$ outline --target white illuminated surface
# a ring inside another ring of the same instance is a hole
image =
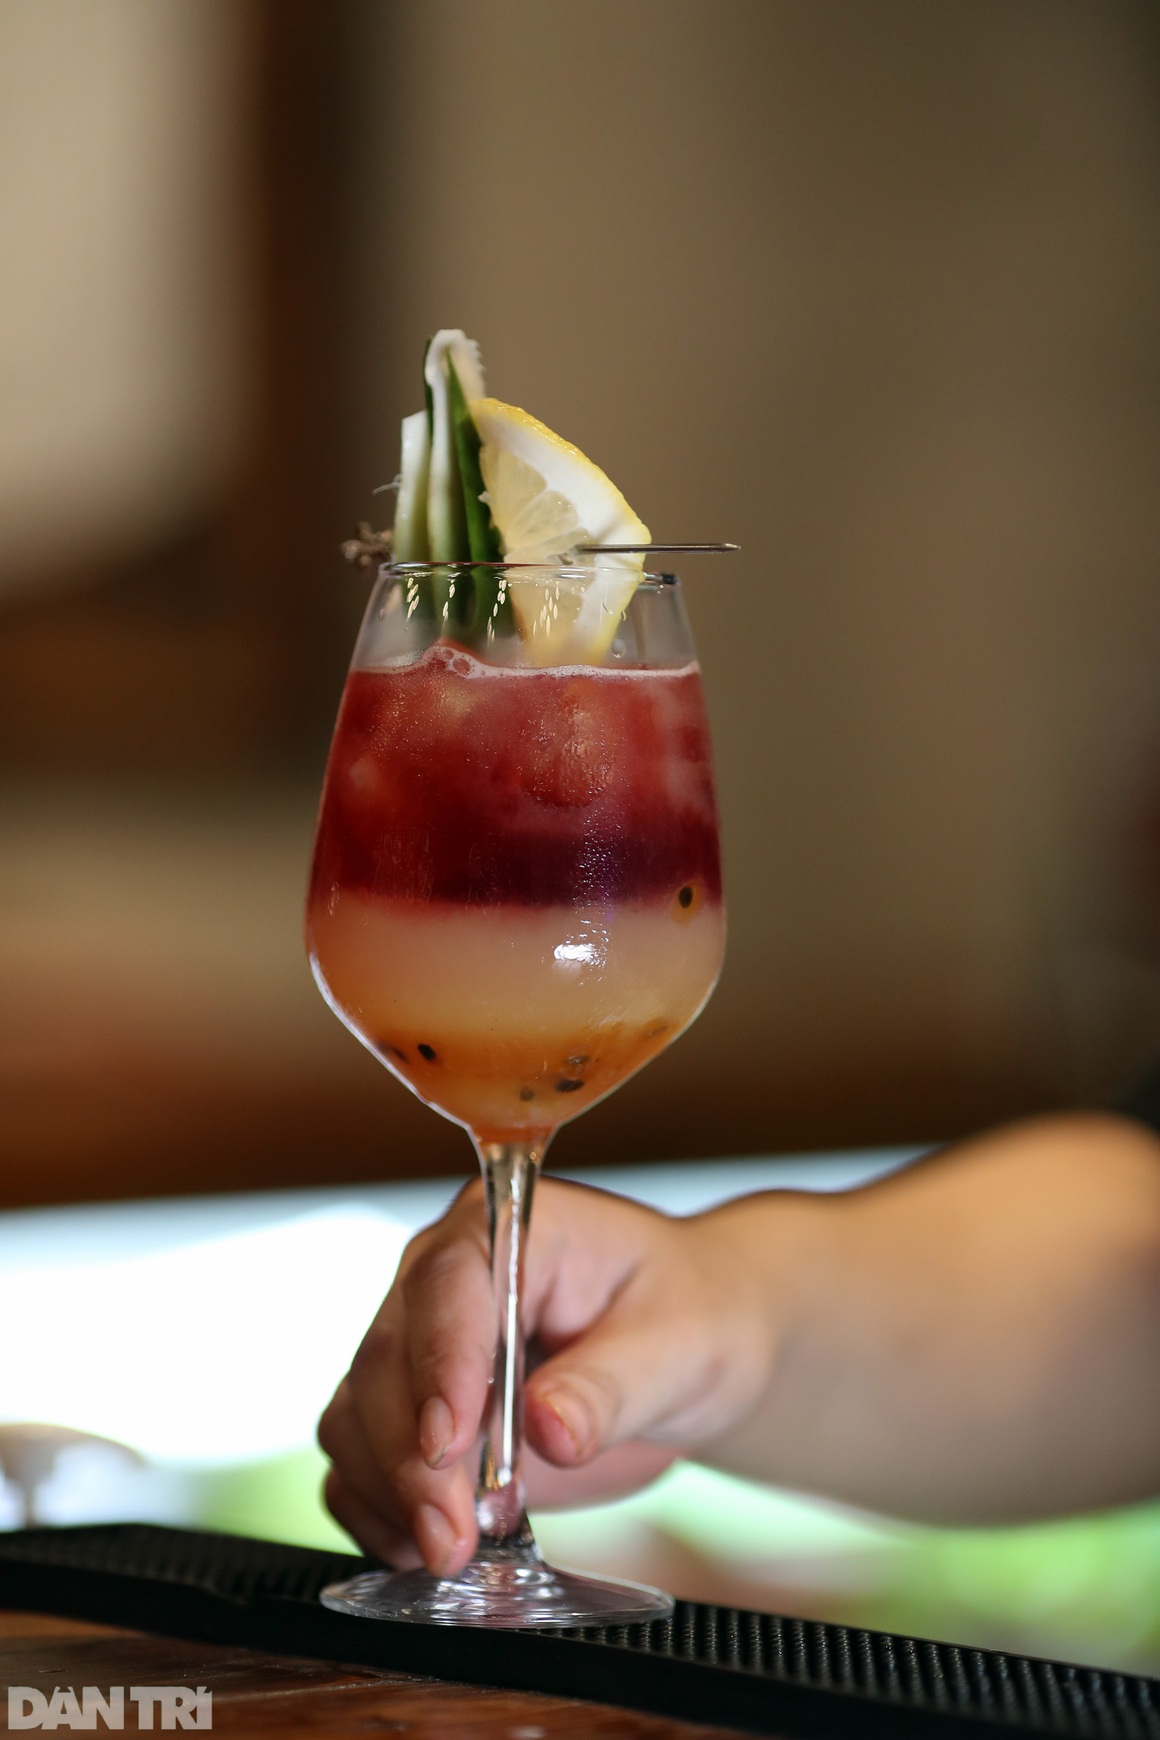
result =
[[[5,1336],[0,1358],[0,1409],[7,1420],[54,1421],[119,1440],[159,1460],[230,1461],[279,1453],[310,1442],[315,1422],[390,1283],[408,1233],[399,1222],[370,1208],[335,1208],[277,1225],[122,1258],[17,1267],[0,1275],[0,1321],[21,1325],[21,1333]]]
[[[315,1424],[389,1286],[408,1237],[447,1206],[460,1180],[363,1189],[307,1191],[0,1214],[0,1422],[49,1421],[119,1440],[160,1466],[232,1464],[295,1450],[312,1443]],[[802,1161],[748,1160],[611,1169],[582,1175],[593,1182],[675,1213],[691,1213],[746,1191],[770,1187],[840,1189],[856,1185],[912,1159],[911,1150]]]

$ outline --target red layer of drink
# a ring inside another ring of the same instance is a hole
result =
[[[313,899],[345,887],[387,897],[484,905],[641,900],[691,884],[706,898],[720,899],[720,868],[707,726],[698,671],[497,670],[449,647],[436,647],[418,663],[399,669],[353,672],[342,703],[324,790],[314,871]]]

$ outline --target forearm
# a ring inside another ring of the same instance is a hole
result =
[[[1036,1515],[1139,1498],[1160,1490],[1160,1142],[1120,1120],[1067,1118],[1020,1126],[964,1146],[870,1189],[835,1198],[766,1198],[720,1211],[719,1235],[735,1243],[739,1269],[762,1278],[769,1335],[766,1382],[740,1425],[696,1452],[719,1467],[901,1515],[963,1521]]]

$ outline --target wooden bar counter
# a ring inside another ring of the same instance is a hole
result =
[[[737,1732],[583,1702],[527,1693],[500,1691],[250,1651],[234,1646],[176,1640],[119,1628],[34,1613],[0,1611],[0,1724],[5,1724],[8,1686],[34,1687],[50,1698],[55,1689],[91,1685],[106,1693],[110,1686],[177,1685],[208,1688],[213,1696],[213,1732],[307,1737],[320,1733],[360,1740],[375,1734],[404,1734],[425,1740],[548,1740],[552,1736],[615,1736],[630,1740],[723,1740]],[[126,1705],[126,1732],[136,1729],[136,1705]]]

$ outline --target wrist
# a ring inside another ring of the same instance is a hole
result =
[[[730,1352],[729,1406],[723,1408],[706,1442],[730,1439],[759,1417],[765,1426],[778,1415],[778,1394],[785,1388],[788,1374],[809,1362],[811,1344],[815,1342],[836,1267],[847,1205],[841,1196],[775,1191],[740,1199],[699,1217],[714,1252],[721,1297],[728,1301],[722,1343]]]

